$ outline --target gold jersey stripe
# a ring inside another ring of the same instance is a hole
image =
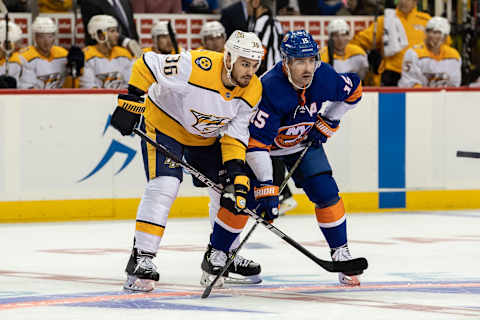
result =
[[[162,237],[164,233],[165,227],[148,223],[146,222],[140,221],[136,221],[136,231],[138,231],[146,233],[160,237]]]
[[[245,161],[246,147],[243,143],[238,140],[227,135],[224,135],[220,140],[221,146],[222,158],[223,164],[227,161],[235,159],[239,159]]]

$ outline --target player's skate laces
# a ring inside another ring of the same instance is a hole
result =
[[[220,250],[215,249],[209,245],[205,254],[201,265],[202,273],[200,284],[205,287],[209,285],[222,270],[226,263],[227,259],[226,253]],[[216,283],[214,287],[222,287],[224,282],[223,277],[220,277]],[[223,276],[228,276],[228,272],[227,270]]]
[[[331,249],[332,261],[345,261],[352,260],[352,257],[349,251],[348,245],[346,244],[340,247]],[[361,284],[357,276],[364,271],[359,271],[348,275],[343,273],[338,273],[339,282],[344,285],[353,286],[357,286]]]
[[[229,276],[225,278],[225,283],[238,284],[257,284],[262,282],[262,279],[260,275],[261,270],[261,266],[257,263],[252,260],[247,259],[237,254],[235,256],[233,261],[228,268]],[[238,277],[232,276],[233,274],[241,276],[242,277]],[[232,253],[230,253],[231,258]]]
[[[124,285],[124,289],[135,291],[142,291],[147,292],[153,290],[155,285],[154,282],[159,280],[159,276],[156,265],[151,260],[156,256],[153,253],[145,252],[135,248],[126,267],[127,279]]]

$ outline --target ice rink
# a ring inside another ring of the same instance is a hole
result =
[[[152,293],[133,294],[123,291],[124,269],[129,255],[134,229],[134,221],[10,224],[0,224],[1,259],[0,268],[0,320],[52,319],[206,319],[210,320],[221,319],[369,319],[480,319],[480,211],[453,211],[448,212],[370,213],[349,215],[348,225],[350,249],[354,256],[365,256],[369,261],[369,267],[361,278],[361,287],[350,288],[338,286],[336,274],[328,273],[262,226],[258,226],[242,254],[262,264],[264,281],[261,285],[233,286],[213,291],[208,299],[199,298],[204,289],[199,286],[201,260],[207,241],[210,227],[208,219],[172,219],[168,223],[161,249],[155,261],[162,276],[157,287]],[[275,224],[284,232],[322,259],[329,259],[329,251],[312,215],[280,217]]]

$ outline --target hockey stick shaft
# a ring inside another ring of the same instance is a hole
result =
[[[244,211],[253,218],[275,234],[298,250],[324,269],[330,272],[342,272],[347,273],[363,270],[368,267],[368,261],[364,258],[359,258],[351,260],[334,262],[320,259],[314,255],[300,244],[284,233],[272,224],[268,222],[251,210],[245,209]],[[222,193],[222,188],[189,164],[182,160],[172,153],[166,148],[153,140],[141,131],[136,128],[132,131],[141,137],[145,141],[156,147],[158,150],[173,161],[180,165],[188,171],[195,177],[205,184],[213,189],[218,193]]]
[[[240,244],[229,258],[226,264],[221,271],[208,286],[207,286],[202,295],[202,298],[207,298],[210,294],[213,288],[221,276],[223,276],[233,262],[236,256],[253,231],[258,225],[261,221],[257,219],[255,223]],[[299,165],[306,153],[312,142],[309,143],[304,149],[290,170],[288,174],[284,179],[279,189],[279,193],[280,195],[293,173]]]
[[[480,152],[461,151],[457,151],[456,157],[472,158],[480,158]]]

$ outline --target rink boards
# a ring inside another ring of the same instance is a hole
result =
[[[0,222],[133,218],[146,182],[138,137],[123,137],[109,125],[109,117],[115,105],[115,93],[111,91],[54,91],[33,93],[24,91],[2,93],[0,101]],[[458,150],[480,152],[480,135],[478,129],[480,90],[413,90],[406,92],[393,89],[380,91],[372,89],[366,91],[360,104],[345,117],[338,132],[325,146],[348,212],[405,210],[480,209],[480,159],[455,157]],[[170,217],[206,217],[208,200],[205,190],[192,187],[190,176],[186,175],[179,196],[173,207]],[[313,206],[299,190],[295,196],[300,205],[292,213],[311,212]]]

